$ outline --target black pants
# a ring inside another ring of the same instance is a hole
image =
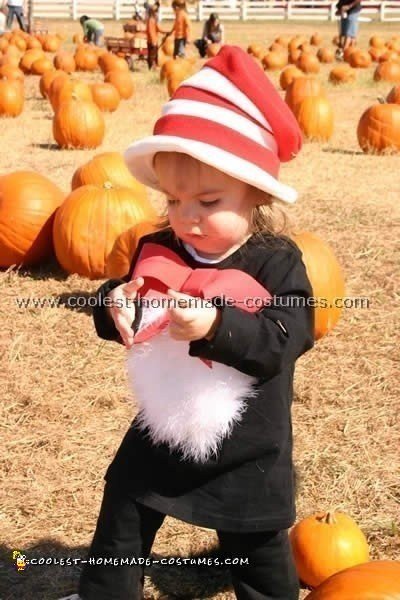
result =
[[[298,600],[299,586],[290,550],[287,531],[246,533],[236,533],[217,531],[222,556],[235,558],[242,557],[248,559],[248,564],[230,566],[232,581],[236,596],[240,600]],[[134,501],[124,489],[119,489],[107,482],[97,526],[88,557],[99,558],[144,558],[148,557],[157,532],[164,520],[165,515]],[[143,596],[144,570],[142,565],[91,565],[87,562],[81,576],[79,593],[83,600],[141,600]]]

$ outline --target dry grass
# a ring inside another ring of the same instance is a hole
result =
[[[344,269],[348,296],[368,296],[371,308],[345,310],[336,330],[299,361],[295,386],[296,396],[294,404],[295,458],[301,477],[298,501],[299,517],[332,507],[345,511],[357,520],[370,541],[373,558],[399,558],[399,398],[398,327],[399,201],[398,156],[366,156],[357,147],[356,126],[361,113],[380,95],[389,92],[390,85],[372,83],[372,68],[359,73],[358,82],[338,89],[326,84],[335,109],[336,127],[332,140],[326,144],[306,144],[298,159],[282,169],[282,179],[298,188],[302,198],[289,212],[296,226],[316,232],[332,245]],[[78,293],[91,294],[101,283],[66,275],[53,264],[40,270],[0,272],[1,367],[0,380],[3,400],[0,406],[0,423],[3,451],[1,466],[0,525],[5,562],[2,568],[1,600],[52,600],[75,589],[80,567],[40,567],[17,574],[11,560],[12,549],[23,549],[30,559],[35,556],[84,557],[93,532],[102,495],[104,472],[133,416],[124,369],[124,348],[96,338],[89,312],[65,308],[23,309],[16,305],[16,297],[65,297]],[[37,78],[30,77],[27,86],[27,105],[19,120],[0,121],[0,173],[18,169],[34,169],[50,177],[67,192],[74,169],[93,155],[93,151],[58,151],[52,147],[51,112],[47,103],[39,98]],[[107,118],[107,134],[100,151],[113,150],[123,151],[132,140],[147,134],[167,95],[154,76],[142,69],[136,74],[137,96]],[[225,570],[168,568],[146,570],[146,598],[234,599],[228,574]],[[157,536],[153,551],[164,555],[204,553],[215,544],[215,532],[167,518]],[[311,33],[318,28],[329,42],[336,31],[332,24],[294,24],[268,23],[240,25],[227,23],[227,40],[245,45],[252,41],[271,41],[280,33]],[[374,31],[389,37],[396,31],[394,25],[362,25],[361,46]],[[56,29],[71,34],[78,25],[59,24]],[[111,24],[108,31],[117,32],[121,25]],[[319,75],[326,83],[328,67]]]

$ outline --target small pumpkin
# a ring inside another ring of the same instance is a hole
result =
[[[385,41],[382,37],[375,35],[371,37],[369,41],[369,45],[374,48],[384,48],[385,46]]]
[[[108,72],[105,77],[105,82],[113,85],[117,90],[122,100],[131,98],[135,91],[135,87],[133,79],[130,72],[126,72],[118,70],[114,70]]]
[[[27,171],[17,171],[0,176],[0,267],[7,268],[14,264],[19,265],[38,265],[52,253],[52,229],[54,214],[57,208],[63,202],[64,194],[56,185],[39,173]]]
[[[0,79],[0,117],[16,117],[21,114],[24,106],[24,91],[23,86],[20,81],[14,80]]]
[[[329,74],[329,81],[335,85],[338,85],[355,81],[356,75],[356,71],[347,64],[343,64],[332,68]]]
[[[371,64],[372,60],[370,54],[366,51],[359,50],[352,53],[349,58],[349,63],[351,67],[356,68],[368,68]]]
[[[328,578],[316,589],[306,596],[306,600],[400,600],[400,561],[381,560],[368,562],[345,569]]]
[[[262,62],[263,66],[265,70],[280,70],[285,67],[288,63],[288,56],[286,51],[282,52],[283,51],[270,51],[263,57]]]
[[[284,69],[281,73],[280,78],[280,85],[283,90],[286,90],[296,77],[303,77],[304,73],[294,65],[290,65]]]
[[[318,58],[314,54],[308,53],[303,52],[298,59],[296,63],[296,66],[305,73],[318,73],[320,70],[320,64]]]
[[[56,111],[53,120],[53,136],[59,146],[63,148],[96,148],[102,143],[105,132],[105,126],[104,119],[101,112],[94,102],[83,100],[74,95],[71,98],[63,102]]]
[[[116,188],[106,182],[102,187],[88,185],[77,188],[68,196],[57,211],[54,221],[53,236],[56,255],[61,266],[69,273],[75,273],[93,279],[101,278],[106,276],[106,261],[118,236],[124,231],[142,221],[151,221],[156,219],[155,212],[148,200],[138,199],[133,191],[127,188]]]
[[[54,71],[54,66],[52,62],[52,61],[45,57],[43,57],[34,61],[31,66],[31,74],[36,75],[42,75],[46,72],[50,71]]]
[[[64,71],[67,73],[73,73],[76,69],[76,65],[74,56],[70,53],[65,51],[61,51],[55,55],[53,62],[56,69]]]
[[[318,58],[321,63],[330,63],[334,62],[335,58],[335,55],[333,50],[329,48],[323,47],[318,50],[317,55]]]
[[[91,85],[91,90],[94,103],[99,107],[101,111],[106,112],[114,112],[118,108],[121,99],[118,91],[111,83],[106,83],[96,82]]]
[[[301,581],[311,587],[318,586],[332,575],[350,567],[369,561],[369,548],[366,538],[354,520],[347,515],[342,513],[329,511],[315,514],[300,521],[293,527],[290,533],[290,538],[293,555],[298,575]]]

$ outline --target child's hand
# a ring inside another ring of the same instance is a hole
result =
[[[112,299],[113,305],[107,309],[115,324],[127,349],[132,347],[134,340],[134,334],[131,326],[135,318],[135,307],[133,302],[137,295],[137,291],[144,285],[144,278],[140,277],[125,284],[123,284],[111,290],[107,297]]]
[[[168,294],[175,302],[173,307],[169,309],[169,313],[170,321],[169,330],[171,337],[177,340],[193,341],[205,338],[211,340],[220,321],[220,312],[216,307],[206,304],[205,301],[173,290],[168,290]]]

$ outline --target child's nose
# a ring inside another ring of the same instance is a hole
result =
[[[199,223],[200,221],[200,217],[198,211],[196,207],[191,205],[186,205],[188,206],[183,206],[181,209],[181,219],[186,222],[191,223]]]

